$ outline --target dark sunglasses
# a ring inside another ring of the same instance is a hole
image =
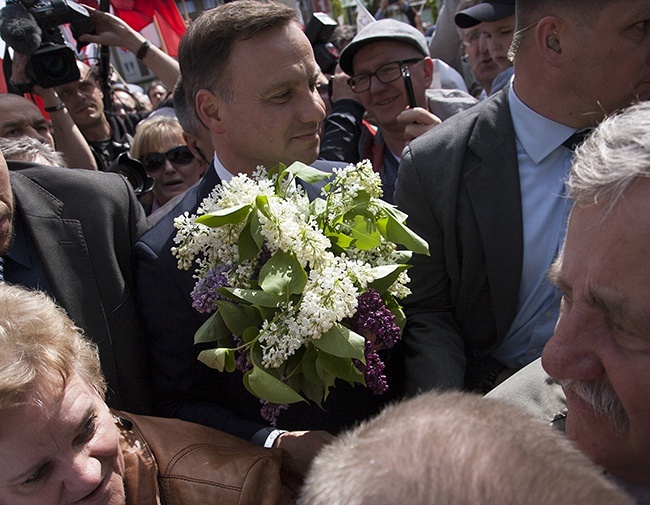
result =
[[[142,161],[142,163],[147,173],[153,173],[159,171],[164,167],[166,158],[174,165],[185,165],[190,163],[194,160],[194,156],[187,146],[178,146],[171,149],[165,153],[155,152],[147,154]]]

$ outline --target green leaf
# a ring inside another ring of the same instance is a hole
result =
[[[228,224],[236,224],[242,222],[247,218],[252,206],[246,204],[242,204],[236,206],[230,207],[226,209],[222,209],[211,213],[202,215],[196,219],[196,222],[213,228],[222,226]]]
[[[378,219],[377,224],[382,235],[388,240],[402,245],[415,253],[429,255],[429,250],[427,242],[407,227],[403,222],[399,221],[393,213],[394,209],[388,209],[386,218]]]
[[[264,195],[258,195],[256,198],[256,206],[259,212],[260,212],[268,219],[272,219],[271,210],[268,201],[268,197]]]
[[[258,250],[261,249],[264,239],[264,238],[261,232],[261,225],[259,219],[259,211],[251,212],[250,225],[250,231],[253,238],[258,247]]]
[[[320,339],[312,339],[311,341],[314,346],[323,351],[332,355],[344,358],[353,358],[363,360],[364,358],[365,338],[342,325],[336,322],[329,331],[322,335]]]
[[[290,173],[294,177],[296,177],[307,183],[316,183],[328,178],[333,174],[321,171],[313,167],[300,162],[295,162],[285,169],[287,173]]]
[[[242,307],[235,303],[223,300],[217,300],[216,303],[218,310],[226,326],[233,335],[241,336],[244,331],[251,326],[251,323]]]
[[[374,281],[368,286],[382,294],[390,288],[397,279],[400,273],[408,269],[410,267],[404,264],[398,265],[392,264],[394,265],[383,265],[371,268],[371,271],[376,277]]]
[[[330,240],[333,244],[339,247],[343,250],[345,250],[349,248],[353,242],[353,238],[345,234],[337,232],[333,232],[329,231],[326,231],[326,235]]]
[[[253,258],[260,252],[260,246],[253,235],[252,224],[253,216],[257,216],[257,212],[253,212],[249,214],[247,223],[242,230],[238,238],[238,257],[240,263]]]
[[[272,295],[285,297],[291,294],[301,294],[307,282],[307,275],[304,269],[299,262],[294,254],[278,250],[264,265],[261,269],[259,275],[259,282],[264,292]]]
[[[221,372],[225,371],[232,372],[235,370],[235,365],[236,361],[235,356],[235,349],[231,348],[219,347],[220,348],[205,350],[198,355],[198,360],[210,367],[216,369]]]
[[[365,384],[365,380],[362,372],[357,369],[349,358],[341,358],[325,353],[319,353],[317,361],[317,367],[321,367],[325,371],[335,377],[343,379],[352,384],[355,382]]]
[[[228,328],[219,312],[214,312],[201,326],[195,333],[194,344],[213,342],[230,336],[231,332]]]
[[[282,382],[263,370],[262,368],[254,365],[252,370],[246,372],[245,377],[247,377],[248,386],[255,396],[276,404],[290,404],[302,401],[306,401],[302,396]]]
[[[369,250],[378,247],[381,243],[381,235],[377,227],[372,220],[368,219],[361,215],[356,215],[351,230],[351,235],[355,242],[354,243],[355,247],[361,250]]]
[[[278,308],[283,303],[284,298],[266,293],[262,290],[258,290],[222,287],[223,290],[234,298],[258,306],[269,308]]]
[[[301,380],[300,390],[306,398],[317,404],[320,407],[322,407],[322,403],[324,399],[325,392],[325,388],[321,383],[315,384],[310,381],[306,380]]]

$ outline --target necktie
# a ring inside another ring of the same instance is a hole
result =
[[[585,140],[587,136],[591,133],[592,129],[583,129],[576,132],[567,139],[562,145],[573,151]]]

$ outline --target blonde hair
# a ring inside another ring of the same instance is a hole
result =
[[[67,315],[47,294],[0,282],[0,377],[0,410],[20,406],[36,399],[34,394],[39,392],[39,387],[60,379],[64,385],[72,373],[76,373],[89,384],[104,398],[106,390],[106,384],[101,369],[98,351],[96,345],[82,335],[82,330],[77,327]]]
[[[154,152],[161,152],[161,146],[167,141],[171,139],[178,141],[178,145],[186,145],[183,135],[183,130],[177,119],[169,116],[157,116],[151,119],[143,121],[138,128],[133,140],[130,152],[131,156],[136,159],[142,161],[147,154]]]

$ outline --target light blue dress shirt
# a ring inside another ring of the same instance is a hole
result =
[[[517,97],[512,85],[509,90],[509,100],[516,138],[516,143],[522,201],[524,250],[518,313],[504,341],[493,353],[493,357],[511,368],[519,368],[539,357],[545,344],[552,335],[559,312],[560,295],[548,279],[547,272],[562,246],[571,204],[566,194],[566,183],[570,171],[572,152],[562,144],[574,133],[574,129],[545,118],[528,107]]]

